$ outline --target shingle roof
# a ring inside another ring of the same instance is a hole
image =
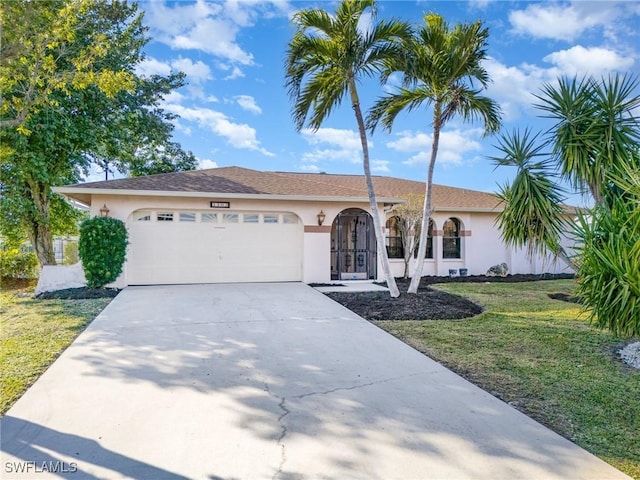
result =
[[[290,196],[361,198],[367,198],[367,190],[364,176],[316,173],[264,172],[238,167],[222,167],[211,169],[171,173],[70,185],[57,190],[74,197],[74,191],[87,193],[87,189],[97,192],[104,190],[116,191],[121,190],[146,192],[193,192],[217,194],[248,194]],[[498,207],[499,201],[495,195],[483,192],[439,185],[434,185],[432,201],[435,209],[466,209],[493,210]],[[380,198],[400,198],[411,193],[419,194],[424,192],[424,183],[415,181],[383,176],[373,176],[376,195]]]

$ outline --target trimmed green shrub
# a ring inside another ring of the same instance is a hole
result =
[[[38,268],[39,263],[36,254],[33,252],[26,252],[16,248],[5,250],[0,250],[0,273],[3,278],[36,278],[38,275]]]
[[[121,274],[126,256],[126,248],[128,244],[128,235],[124,223],[120,220],[108,217],[96,217],[85,220],[80,227],[80,237],[78,247],[78,253],[82,262],[87,284],[90,288],[100,288],[113,281]]]

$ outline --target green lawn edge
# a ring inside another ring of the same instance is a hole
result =
[[[463,320],[377,321],[373,323],[477,385],[634,478],[640,479],[640,371],[624,364],[616,352],[630,341],[618,338],[589,324],[578,305],[548,298],[549,293],[573,294],[576,284],[572,279],[521,283],[460,283],[438,284],[436,288],[468,298],[482,305],[486,311],[475,317]]]
[[[7,412],[24,393],[76,338],[97,315],[107,306],[111,299],[107,298],[75,300],[41,300],[33,297],[33,283],[22,283],[14,284],[3,282],[0,292],[0,416],[4,416]]]

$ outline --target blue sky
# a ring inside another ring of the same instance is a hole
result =
[[[139,67],[139,73],[147,75],[179,70],[186,73],[188,85],[165,98],[164,109],[177,114],[175,139],[198,157],[201,168],[235,165],[260,170],[293,171],[362,174],[361,153],[354,115],[348,103],[344,103],[317,132],[296,131],[291,115],[291,102],[284,87],[284,60],[293,29],[289,19],[296,10],[313,6],[334,12],[336,2],[247,1],[205,2],[162,2],[157,0],[139,3],[152,39],[145,49],[146,59]],[[640,72],[640,3],[634,1],[566,2],[470,1],[387,1],[378,2],[378,18],[400,18],[419,25],[425,13],[433,11],[444,16],[450,24],[480,19],[490,28],[488,59],[485,66],[494,81],[486,94],[500,103],[503,113],[503,128],[545,128],[532,104],[541,85],[563,75],[605,75],[611,72]],[[441,184],[492,192],[514,173],[503,167],[496,171],[488,157],[495,154],[496,137],[482,138],[481,124],[464,124],[454,120],[443,129],[434,181]],[[400,115],[390,133],[380,129],[369,139],[373,173],[424,181],[431,144],[430,110],[424,109]],[[361,106],[366,109],[389,87],[371,78],[360,85]]]

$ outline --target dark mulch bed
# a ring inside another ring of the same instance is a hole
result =
[[[329,297],[361,316],[369,320],[421,320],[460,319],[473,316],[482,312],[482,308],[476,304],[462,297],[428,288],[429,289],[420,289],[417,295],[411,295],[404,293],[399,298],[391,298],[388,292],[354,292],[350,293],[342,292],[326,293]]]
[[[547,295],[549,298],[566,302],[578,304],[581,304],[580,298],[576,296],[571,295],[564,293],[551,293]]]
[[[504,277],[496,276],[479,275],[465,276],[464,277],[458,276],[451,277],[445,276],[424,276],[421,280],[420,286],[441,283],[450,283],[454,282],[461,283],[482,283],[486,282],[501,283],[510,283],[527,282],[543,280],[572,279],[576,277],[572,274],[522,274],[508,275]],[[397,282],[406,282],[402,279],[397,279]]]
[[[77,288],[65,289],[56,291],[44,292],[38,295],[37,298],[42,299],[86,299],[109,298],[114,298],[120,291],[119,289],[107,288],[92,288],[84,287],[82,288]]]
[[[546,274],[544,275],[509,275],[505,277],[474,276],[458,277],[446,277],[428,276],[422,278],[417,295],[406,294],[410,281],[402,279],[396,279],[401,295],[397,298],[391,298],[387,292],[344,292],[326,293],[329,297],[366,319],[371,320],[425,320],[460,319],[472,317],[479,314],[483,311],[482,307],[463,297],[445,292],[434,290],[428,285],[440,283],[463,282],[467,283],[502,282],[526,282],[543,280],[575,278],[570,274],[560,274],[556,275]]]

